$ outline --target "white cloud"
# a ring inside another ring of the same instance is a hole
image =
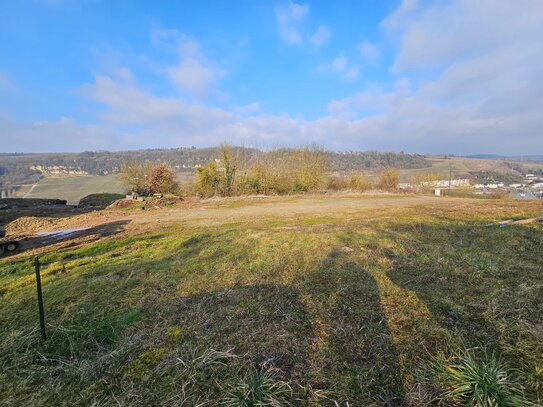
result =
[[[377,62],[380,58],[381,54],[379,49],[376,45],[371,43],[367,41],[362,41],[357,47],[363,59],[368,63],[373,64]]]
[[[171,81],[181,89],[193,96],[201,99],[207,97],[217,84],[219,79],[224,76],[224,72],[219,69],[210,61],[204,55],[198,42],[188,37],[184,36],[179,40],[178,47],[178,52],[180,60],[178,64],[174,66],[168,66],[165,70]]]
[[[332,62],[331,67],[332,71],[336,73],[344,73],[347,68],[349,64],[349,62],[348,58],[341,56],[335,58]]]
[[[399,7],[382,21],[381,25],[388,30],[392,30],[397,28],[400,24],[404,24],[406,19],[416,10],[419,4],[419,0],[402,0]]]
[[[415,69],[428,69],[441,68],[453,63],[482,56],[492,52],[498,52],[511,47],[523,47],[529,44],[542,43],[539,39],[543,29],[543,1],[529,0],[520,4],[512,2],[498,2],[491,0],[474,1],[466,0],[458,0],[411,9],[411,13],[392,27],[387,28],[388,32],[400,36],[400,50],[392,69],[399,71]]]
[[[278,7],[276,10],[276,17],[280,36],[282,40],[291,45],[302,45],[304,41],[300,29],[300,24],[309,11],[309,5],[305,4],[299,4],[294,2],[290,2],[287,6]]]
[[[361,69],[360,65],[353,65],[347,57],[341,55],[334,58],[331,63],[326,63],[320,64],[317,68],[317,72],[324,73],[331,73],[339,75],[340,78],[347,81],[352,81],[358,78],[360,74]]]
[[[82,95],[106,106],[108,110],[102,115],[102,119],[110,125],[121,126],[139,125],[148,124],[168,127],[174,124],[183,124],[193,128],[211,123],[217,120],[226,120],[230,114],[220,109],[208,107],[202,104],[190,103],[178,98],[159,97],[142,90],[135,84],[129,84],[116,81],[108,76],[97,76],[94,83],[85,85],[81,89]]]
[[[257,103],[226,109],[189,101],[195,99],[158,96],[138,83],[130,71],[124,68],[99,76],[81,88],[81,94],[103,107],[95,125],[83,125],[69,119],[25,125],[0,117],[0,134],[7,136],[2,148],[31,151],[106,148],[174,147],[191,145],[210,146],[226,140],[233,143],[260,145],[295,145],[314,141],[333,149],[387,149],[425,152],[522,154],[543,151],[543,118],[540,101],[543,89],[543,2],[526,0],[522,6],[508,2],[460,0],[419,5],[414,0],[406,1],[382,23],[385,34],[399,46],[389,84],[365,86],[349,96],[329,101],[327,114],[312,121],[293,115],[263,114]],[[190,91],[196,93],[212,89],[220,78],[220,72],[203,54],[197,43],[189,41],[181,52],[180,65],[186,60],[196,59],[202,67],[214,70],[213,74],[194,74],[198,86]],[[354,55],[341,55],[318,68],[320,72],[338,75],[346,80],[358,77],[360,72]],[[291,7],[289,13],[299,22],[308,12],[307,6]],[[188,86],[184,81],[192,71],[187,68],[181,75],[180,85],[184,90]],[[155,41],[164,41],[171,33],[155,35]],[[368,46],[366,59],[372,56]]]
[[[359,77],[361,68],[360,66],[350,66],[341,76],[341,78],[345,80],[350,81],[357,79]]]
[[[13,152],[78,152],[84,150],[99,150],[111,147],[111,142],[115,135],[102,125],[82,125],[70,118],[62,117],[57,121],[46,121],[34,122],[29,124],[16,121],[12,117],[0,114],[0,131],[3,135],[3,144],[0,151]]]
[[[325,26],[322,25],[318,27],[318,28],[311,38],[311,42],[316,46],[319,47],[325,44],[330,39],[331,35],[329,29]]]
[[[172,40],[176,41],[181,35],[177,30],[173,29],[155,29],[150,32],[151,41],[153,45],[160,45]]]
[[[258,112],[262,109],[261,108],[260,104],[255,102],[256,103],[251,103],[246,105],[235,107],[233,110],[234,112],[242,114],[253,114]]]
[[[530,151],[543,151],[543,118],[540,107],[540,96],[543,92],[543,45],[539,39],[543,37],[543,2],[526,2],[523,7],[505,2],[460,0],[421,7],[412,2],[405,2],[392,14],[394,25],[389,18],[384,26],[392,26],[390,33],[398,36],[400,48],[393,66],[394,72],[404,75],[393,87],[387,86],[365,90],[346,98],[331,101],[327,108],[331,116],[350,125],[346,127],[362,129],[369,139],[382,137],[382,146],[395,144],[409,150],[460,153],[493,152],[505,154],[521,154]],[[415,79],[416,86],[408,79],[412,74]],[[432,76],[423,74],[428,70],[432,71]]]
[[[307,14],[309,10],[309,6],[306,4],[298,4],[294,2],[290,2],[289,5],[289,9],[291,17],[295,20],[299,20],[305,17]]]

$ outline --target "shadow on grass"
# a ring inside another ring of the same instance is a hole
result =
[[[511,366],[519,370],[519,374],[527,384],[532,380],[543,353],[543,348],[541,316],[543,312],[543,271],[541,260],[543,241],[540,227],[513,226],[504,228],[489,227],[483,222],[456,225],[422,224],[397,228],[395,240],[401,243],[402,253],[389,253],[394,267],[387,273],[394,283],[403,288],[415,292],[419,299],[424,302],[437,322],[451,334],[452,345],[461,349],[470,348],[479,348],[486,351],[487,355],[495,354],[504,359]]]
[[[305,286],[316,301],[322,301],[321,306],[329,309],[322,314],[327,315],[329,327],[328,345],[330,350],[322,361],[329,371],[327,387],[333,388],[335,393],[343,395],[342,402],[348,402],[352,405],[367,405],[400,406],[406,405],[403,387],[403,380],[398,361],[398,357],[381,303],[379,288],[372,275],[359,266],[357,262],[350,260],[348,255],[333,249],[319,268],[311,275]]]
[[[237,286],[218,291],[207,292],[179,299],[178,304],[179,313],[177,317],[180,324],[194,332],[196,337],[205,338],[206,342],[221,342],[227,346],[233,347],[236,353],[249,355],[251,360],[257,364],[268,362],[288,373],[292,373],[296,366],[303,366],[308,357],[307,350],[313,339],[313,328],[311,320],[301,300],[299,291],[285,286],[266,284],[256,284],[245,286]]]
[[[204,234],[149,246],[146,252],[157,258],[117,257],[95,269],[88,267],[84,272],[69,274],[44,284],[50,337],[45,344],[39,344],[36,330],[29,334],[21,321],[12,319],[11,311],[20,311],[29,320],[33,320],[34,300],[29,289],[0,314],[0,320],[12,329],[12,336],[0,335],[1,365],[5,370],[0,383],[18,382],[17,392],[10,395],[18,402],[32,404],[41,395],[52,394],[50,401],[72,404],[104,404],[119,402],[123,405],[188,405],[207,400],[209,405],[218,405],[228,391],[242,383],[250,369],[269,367],[279,370],[279,378],[291,384],[293,405],[323,404],[400,406],[405,405],[402,376],[397,355],[381,304],[378,286],[372,275],[343,253],[334,251],[307,264],[293,258],[280,266],[295,271],[292,281],[281,283],[270,280],[274,270],[253,270],[248,275],[246,268],[252,257],[259,255],[257,246],[239,236],[238,230]],[[213,350],[230,353],[233,357],[208,365],[197,365],[202,356]],[[194,294],[179,296],[179,289],[185,284],[193,284]],[[40,390],[34,395],[28,390],[32,381],[40,381]],[[224,280],[225,264],[233,275],[233,280]],[[18,334],[21,338],[15,347],[12,341]],[[134,251],[135,241],[130,241],[129,246]]]

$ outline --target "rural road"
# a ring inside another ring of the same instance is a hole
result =
[[[31,194],[34,189],[38,184],[33,184],[29,190],[23,197],[24,198],[28,198]]]

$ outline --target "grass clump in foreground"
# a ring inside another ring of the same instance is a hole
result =
[[[440,355],[431,362],[428,369],[422,369],[427,375],[423,378],[429,380],[437,397],[452,405],[466,405],[480,407],[499,407],[536,406],[524,396],[524,391],[521,385],[512,378],[513,374],[504,364],[493,356],[487,356],[480,360],[469,350],[465,350],[459,355],[448,359]]]
[[[227,396],[225,400],[224,404],[228,406],[245,406],[249,407],[256,406],[288,406],[292,404],[288,401],[291,397],[292,391],[289,384],[279,379],[276,371],[271,368],[262,368],[251,371],[243,381],[234,388],[226,391]]]
[[[543,291],[540,252],[543,244],[541,224],[496,228],[485,226],[496,218],[531,217],[541,212],[540,204],[490,202],[465,204],[458,200],[449,207],[410,207],[339,211],[324,218],[305,216],[295,220],[264,219],[214,227],[169,226],[158,233],[134,234],[42,254],[48,341],[41,343],[38,333],[34,290],[30,255],[0,261],[0,398],[2,405],[124,405],[210,406],[215,405],[371,406],[476,405],[477,395],[515,403],[540,403],[542,395],[541,368]],[[486,349],[479,357],[455,350],[474,348]],[[441,368],[421,370],[419,366],[434,366],[437,359]],[[439,359],[440,354],[460,357]],[[61,261],[64,272],[55,273]]]

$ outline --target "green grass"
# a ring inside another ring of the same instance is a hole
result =
[[[473,350],[464,350],[461,354],[447,359],[440,355],[430,365],[430,370],[426,370],[425,379],[429,378],[432,384],[445,401],[453,405],[466,405],[480,407],[496,407],[501,406],[506,407],[529,406],[536,405],[525,398],[522,385],[513,379],[515,374],[493,356],[484,355],[482,360],[476,357]]]
[[[105,193],[95,193],[86,196],[80,199],[79,204],[79,208],[86,208],[90,207],[92,208],[101,209],[105,208],[110,205],[117,200],[125,198],[125,194]]]
[[[124,189],[117,174],[107,176],[75,176],[51,177],[42,179],[26,198],[53,198],[64,199],[71,203],[76,203],[82,198],[88,195],[96,193],[123,193]]]
[[[539,224],[499,228],[485,226],[495,217],[530,216],[540,213],[540,206],[480,202],[466,206],[460,203],[446,211],[428,206],[399,209],[369,218],[365,212],[310,217],[305,215],[296,220],[266,219],[234,223],[218,227],[171,226],[158,232],[112,238],[84,246],[43,253],[43,278],[48,340],[40,342],[30,256],[0,261],[0,404],[4,405],[216,405],[375,406],[430,405],[440,399],[443,405],[469,405],[469,397],[440,391],[420,369],[442,355],[452,355],[459,349],[485,349],[477,363],[493,363],[502,371],[514,371],[524,397],[536,402],[543,396],[541,368],[543,349],[543,272],[541,262],[543,227]]]

